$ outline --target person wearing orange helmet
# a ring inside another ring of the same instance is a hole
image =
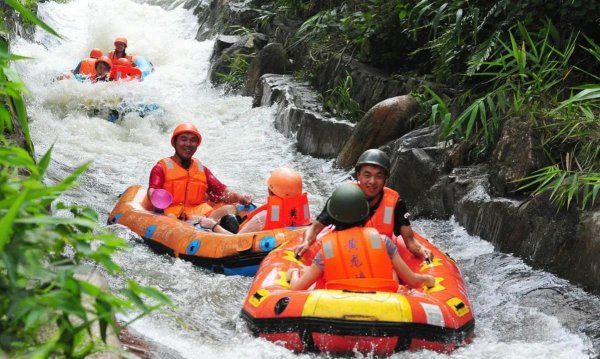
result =
[[[235,211],[235,207],[231,205],[224,205],[215,210],[209,203],[223,202],[229,204],[240,203],[246,205],[251,203],[252,198],[248,195],[241,194],[230,190],[223,183],[218,180],[212,172],[197,159],[194,155],[202,141],[202,137],[195,125],[188,123],[181,123],[175,128],[171,137],[171,144],[175,150],[174,156],[161,159],[151,170],[149,182],[148,197],[152,198],[153,191],[157,189],[167,190],[173,197],[172,203],[163,210],[165,214],[182,220],[195,221],[199,220],[202,227],[223,233],[237,233],[239,224],[232,215]]]
[[[97,59],[95,64],[95,68],[96,74],[92,78],[92,82],[105,81],[111,81],[110,74],[111,69],[112,65],[112,61],[106,56],[102,56]]]
[[[110,51],[107,56],[113,61],[115,61],[121,58],[126,58],[131,63],[135,66],[133,63],[133,59],[132,55],[127,55],[126,50],[128,43],[127,38],[123,37],[117,37],[114,42],[115,49]]]
[[[93,48],[90,52],[89,57],[84,59],[78,63],[74,70],[70,71],[74,74],[89,78],[93,77],[96,73],[95,66],[98,58],[104,55],[103,54],[102,50],[98,48]]]
[[[244,222],[240,225],[240,233],[252,232],[277,228],[303,226],[309,225],[311,221],[307,195],[303,190],[303,184],[301,175],[293,169],[287,168],[278,168],[273,170],[266,182],[268,193],[267,203],[251,212]]]

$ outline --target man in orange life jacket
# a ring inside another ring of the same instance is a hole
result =
[[[288,227],[305,226],[310,224],[310,215],[307,194],[302,191],[303,184],[301,175],[294,170],[289,168],[279,168],[273,170],[266,182],[268,189],[268,194],[267,203],[251,212],[247,219],[241,224],[239,233],[253,232],[278,228]]]
[[[397,192],[385,186],[385,182],[390,172],[390,159],[383,151],[376,149],[369,149],[362,153],[357,162],[355,168],[358,186],[364,193],[369,202],[370,209],[369,218],[365,226],[374,227],[381,233],[389,237],[401,235],[408,249],[413,255],[427,259],[431,259],[431,251],[416,241],[408,218],[407,208]],[[331,224],[327,211],[323,210],[314,222],[303,235],[304,242],[296,248],[296,254],[302,255],[325,227]]]
[[[95,48],[90,51],[89,57],[79,62],[75,69],[71,72],[74,74],[79,74],[84,76],[93,77],[96,73],[95,66],[98,58],[103,57],[103,51],[97,48]]]
[[[406,264],[398,252],[395,244],[386,236],[380,235],[376,228],[362,226],[369,217],[370,207],[362,190],[353,184],[346,183],[339,186],[333,193],[327,202],[325,209],[335,228],[321,239],[323,245],[310,266],[300,277],[296,268],[291,269],[286,273],[292,290],[300,290],[307,289],[322,276],[324,277],[324,287],[330,289],[342,289],[356,291],[384,291],[395,292],[398,288],[398,282],[393,272],[407,285],[416,288],[425,285],[432,288],[435,284],[435,278],[430,275],[414,273]]]
[[[127,43],[127,38],[123,37],[117,37],[114,42],[115,49],[110,51],[107,56],[113,61],[115,61],[120,58],[125,58],[131,62],[132,66],[136,66],[131,55],[126,54],[126,50],[128,42]]]
[[[150,198],[154,189],[161,188],[170,192],[173,197],[172,204],[163,210],[166,215],[176,217],[183,220],[192,220],[196,217],[202,219],[201,224],[217,232],[225,233],[224,229],[236,234],[239,224],[235,219],[235,206],[225,205],[214,210],[208,202],[240,203],[245,205],[251,203],[251,197],[228,190],[226,186],[217,179],[208,168],[202,165],[199,160],[193,157],[202,140],[200,133],[194,125],[187,123],[182,123],[176,127],[171,137],[171,144],[175,149],[175,155],[162,159],[152,168],[149,181],[148,197]],[[210,226],[206,226],[204,217],[209,217],[212,221]]]

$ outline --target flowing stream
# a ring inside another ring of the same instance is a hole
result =
[[[38,30],[34,40],[17,39],[11,44],[14,52],[36,58],[16,65],[31,93],[28,102],[31,132],[38,157],[53,146],[52,162],[49,169],[49,181],[60,180],[86,161],[93,161],[77,188],[65,194],[64,201],[90,206],[99,213],[103,225],[119,194],[132,184],[147,184],[150,169],[158,159],[173,154],[169,140],[172,129],[180,122],[195,122],[203,135],[203,142],[196,155],[223,182],[233,189],[252,194],[258,204],[266,198],[264,180],[273,168],[289,165],[303,174],[313,214],[320,210],[332,189],[347,178],[347,173],[334,167],[332,162],[302,155],[296,151],[294,144],[274,129],[271,108],[251,108],[251,98],[227,95],[206,81],[213,41],[195,41],[198,25],[194,15],[180,6],[183,1],[73,0],[39,3],[39,16],[62,35],[62,40]],[[454,221],[416,220],[412,226],[457,260],[467,283],[476,320],[476,337],[473,343],[447,355],[426,351],[394,354],[393,358],[596,358],[600,347],[600,299],[549,273],[532,269],[517,258],[495,251],[492,245],[468,234]],[[117,256],[116,260],[125,270],[125,275],[147,285],[154,285],[172,297],[178,306],[136,321],[130,330],[147,341],[155,358],[296,358],[329,357],[322,354],[295,354],[277,345],[252,337],[238,316],[251,278],[213,274],[183,261],[151,252],[136,235],[121,226],[111,226],[111,230],[129,241],[131,248]],[[89,84],[75,81],[54,81],[57,75],[72,68],[96,46],[109,51],[116,36],[126,36],[129,41],[128,52],[145,56],[155,64],[155,72],[142,82]],[[135,110],[127,113],[115,123],[107,121],[107,110],[124,103],[134,107],[138,104],[157,104],[161,108],[142,117]],[[111,287],[117,288],[123,284],[123,278],[110,278]]]

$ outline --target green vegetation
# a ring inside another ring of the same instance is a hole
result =
[[[330,112],[335,116],[341,117],[348,120],[359,119],[364,113],[360,108],[360,105],[350,96],[350,91],[353,86],[353,80],[351,75],[347,73],[346,77],[339,82],[338,86],[327,93],[324,102],[324,109]]]
[[[221,81],[226,84],[227,87],[232,90],[239,89],[244,85],[245,80],[250,61],[248,60],[254,55],[247,55],[240,53],[236,53],[236,54],[224,57],[224,61],[229,65],[226,66],[227,72],[218,72],[216,74]]]
[[[425,0],[307,1],[300,6],[294,1],[271,2],[254,0],[253,4],[266,14],[259,23],[262,27],[278,14],[295,17],[302,22],[287,44],[289,51],[303,53],[306,69],[318,73],[320,64],[331,54],[342,53],[393,74],[412,74],[438,84],[429,88],[423,88],[419,97],[425,98],[431,112],[431,121],[440,126],[442,139],[465,143],[469,162],[487,161],[497,142],[503,126],[509,117],[532,124],[550,166],[539,169],[522,180],[520,189],[530,191],[534,195],[549,193],[558,207],[577,205],[583,207],[595,205],[600,184],[600,127],[598,103],[600,96],[600,39],[596,14],[600,13],[600,3],[580,0],[549,2],[538,0],[466,1]],[[351,101],[331,100],[333,94],[340,95],[346,85],[341,84],[324,95],[328,107],[338,113],[353,112]],[[305,78],[317,78],[304,71]]]
[[[85,171],[89,164],[84,164],[65,179],[53,185],[45,185],[45,175],[50,162],[52,149],[46,152],[36,164],[28,150],[9,145],[5,136],[14,132],[16,121],[24,132],[30,151],[33,147],[29,134],[26,110],[23,99],[26,90],[18,75],[10,66],[10,61],[25,60],[22,56],[11,54],[6,43],[0,42],[0,200],[0,357],[24,357],[38,358],[57,357],[80,358],[106,348],[105,342],[109,328],[120,331],[114,316],[118,313],[137,313],[136,319],[153,311],[165,304],[171,304],[170,299],[154,288],[141,286],[131,280],[117,295],[105,292],[88,281],[90,270],[97,269],[112,275],[120,273],[121,269],[112,259],[116,251],[126,248],[125,241],[101,229],[98,225],[98,216],[92,209],[75,205],[67,205],[59,201],[61,194],[74,186],[79,176]],[[54,34],[54,31],[13,0],[6,1],[25,17]],[[99,338],[91,334],[93,326],[99,328]]]

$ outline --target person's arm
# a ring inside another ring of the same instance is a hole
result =
[[[229,204],[236,203],[240,203],[246,205],[250,204],[252,200],[251,196],[231,191],[220,181],[216,177],[208,167],[204,166],[204,170],[206,175],[208,188],[207,191],[207,195],[210,201],[215,202],[224,202]]]
[[[153,190],[159,188],[163,188],[165,179],[165,175],[163,170],[161,166],[157,163],[152,169],[150,173],[149,180],[149,184],[147,194],[147,195],[150,200]]]
[[[404,261],[400,255],[396,252],[392,259],[392,263],[396,272],[401,280],[410,287],[417,288],[421,287],[423,284],[429,287],[433,287],[435,284],[435,279],[432,275],[414,273],[408,266]]]
[[[406,205],[402,199],[399,199],[396,204],[394,214],[394,233],[396,236],[401,235],[408,250],[415,256],[426,259],[432,259],[432,252],[415,240],[413,231],[409,219],[410,214],[408,212]]]
[[[221,226],[220,225],[217,221],[209,217],[203,216],[200,220],[200,224],[203,228],[207,228],[216,233],[227,234],[234,234]]]
[[[295,249],[295,253],[300,256],[307,251],[311,244],[315,241],[317,236],[325,227],[325,226],[316,219],[307,229],[303,234],[303,239],[302,243],[298,245]]]
[[[252,196],[246,194],[242,194],[237,192],[230,191],[229,189],[226,189],[223,198],[224,202],[230,204],[236,203],[240,203],[244,205],[249,205],[252,201]]]
[[[291,275],[290,282],[290,290],[303,290],[307,289],[320,278],[323,273],[320,267],[313,263],[300,277],[298,271],[292,271],[287,273]]]

